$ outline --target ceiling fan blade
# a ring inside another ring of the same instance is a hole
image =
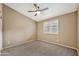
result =
[[[37,8],[37,4],[33,4],[35,8]]]
[[[36,14],[33,16],[37,16],[37,12]]]
[[[37,4],[33,4],[36,10],[38,10],[40,8]]]
[[[29,12],[36,12],[34,11],[26,11]]]
[[[44,11],[48,9],[49,8],[46,8],[42,9],[37,11]]]

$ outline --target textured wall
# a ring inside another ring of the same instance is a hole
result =
[[[55,20],[53,19],[58,19],[59,21],[59,34],[58,35],[54,35],[48,34],[43,33],[43,22],[44,22],[46,21],[38,22],[38,40],[47,41],[45,42],[54,43],[61,44],[67,46],[75,48],[77,48],[77,31],[76,33],[77,27],[77,17],[76,12],[72,12],[74,13],[71,13],[61,16],[53,18],[47,20],[45,21]]]
[[[3,22],[3,33],[4,31],[3,36],[3,47],[12,46],[13,45],[20,44],[24,42],[26,42],[32,40],[36,40],[36,22],[33,21],[27,17],[26,17],[23,15],[22,15],[14,10],[4,5],[3,6],[3,15],[4,13],[3,17],[4,15]]]

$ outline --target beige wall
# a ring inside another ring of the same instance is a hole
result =
[[[0,17],[0,51],[2,48],[2,19]],[[0,14],[2,14],[2,4],[0,4]]]
[[[54,43],[61,44],[62,45],[74,48],[77,48],[77,40],[76,42],[77,38],[76,35],[77,37],[76,33],[77,35],[76,29],[77,31],[76,27],[78,27],[76,25],[77,21],[77,17],[76,12],[74,13],[72,13],[61,16],[53,18],[47,20],[45,21],[55,20],[53,19],[58,19],[59,21],[59,34],[58,35],[54,35],[48,34],[43,33],[43,22],[44,22],[46,21],[38,22],[38,29],[37,27],[38,31],[38,40],[47,41],[45,42]]]
[[[4,15],[3,22],[3,33],[4,31],[3,38],[3,46],[4,48],[10,46],[23,43],[31,40],[36,40],[36,22],[33,21],[29,18],[23,15],[22,15],[14,10],[4,5],[3,6],[3,17]]]

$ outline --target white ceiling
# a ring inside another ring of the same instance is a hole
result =
[[[19,12],[24,15],[29,17],[36,21],[39,21],[44,20],[48,18],[57,16],[69,13],[73,12],[77,10],[78,4],[76,3],[38,3],[38,5],[39,5],[41,9],[48,7],[49,9],[45,11],[41,12],[41,14],[39,14],[36,16],[34,16],[34,13],[30,13],[26,11],[33,10],[33,6],[34,7],[32,3],[7,3],[4,5],[6,5],[11,8]]]

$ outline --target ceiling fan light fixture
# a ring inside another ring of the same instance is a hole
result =
[[[49,7],[41,9],[40,8],[37,4],[33,4],[35,8],[32,8],[35,10],[31,11],[27,11],[30,12],[34,12],[36,14],[33,16],[38,16],[36,15],[41,14],[41,12],[47,10],[48,8]]]
[[[38,11],[35,13],[39,14],[42,12]]]

